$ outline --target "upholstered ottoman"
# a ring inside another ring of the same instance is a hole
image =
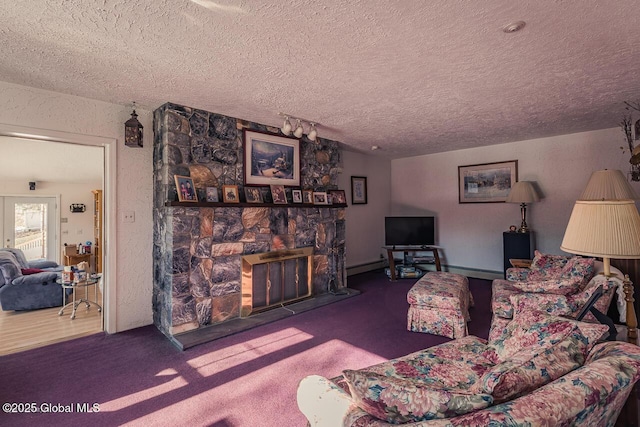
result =
[[[407,327],[408,331],[434,334],[454,338],[459,338],[467,335],[467,323],[470,319],[468,310],[473,301],[469,291],[468,280],[465,276],[446,272],[429,272],[416,282],[407,295],[407,300],[410,305],[408,312]]]

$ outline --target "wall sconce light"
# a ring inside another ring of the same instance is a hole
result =
[[[294,117],[290,115],[280,112],[279,115],[285,118],[281,131],[284,135],[289,136],[293,129],[293,135],[297,138],[301,138],[304,133],[303,123],[306,122],[309,124],[310,128],[307,136],[310,141],[316,141],[318,132],[316,128],[317,122],[313,122],[309,120],[301,118]],[[295,128],[291,125],[290,119],[295,119],[296,121]]]
[[[135,111],[135,101],[133,104],[133,111],[130,119],[125,122],[125,145],[131,147],[143,147],[143,126],[137,119],[138,116]]]
[[[35,181],[31,181],[30,183],[29,181],[29,190],[33,191],[36,190],[36,183]]]

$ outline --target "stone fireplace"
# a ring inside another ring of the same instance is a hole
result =
[[[238,185],[240,195],[244,195],[243,180],[243,128],[277,134],[278,129],[183,106],[168,103],[154,111],[154,287],[153,304],[154,322],[161,331],[170,337],[243,317],[268,308],[323,294],[346,286],[345,251],[345,207],[295,205],[291,201],[286,205],[204,202],[206,187],[220,187],[226,184]],[[304,137],[300,142],[301,166],[301,188],[324,191],[337,188],[337,177],[340,170],[340,152],[337,142],[318,138],[315,144]],[[246,263],[252,264],[253,274],[265,287],[258,299],[258,308],[252,301],[250,309],[245,309],[243,277]],[[190,176],[196,187],[199,202],[178,202],[173,175]],[[306,255],[271,263],[257,262],[258,258],[270,253],[292,254],[311,250]]]

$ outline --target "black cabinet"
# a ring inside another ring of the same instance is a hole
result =
[[[509,259],[532,259],[533,243],[533,233],[531,232],[524,233],[516,232],[503,232],[503,245],[504,267],[505,277],[506,275],[506,270],[511,267]]]

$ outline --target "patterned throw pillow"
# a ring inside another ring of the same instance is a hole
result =
[[[544,254],[537,250],[535,250],[533,259],[530,268],[529,266],[530,271],[527,277],[527,281],[534,281],[552,279],[556,279],[561,276],[563,268],[569,260],[568,256]]]
[[[586,346],[585,349],[587,353],[608,331],[608,326],[583,322],[558,316],[554,316],[542,311],[531,311],[521,304],[516,304],[514,308],[514,319],[509,323],[500,336],[489,342],[484,356],[495,363],[501,363],[506,361],[517,353],[530,347],[541,349],[552,346],[572,335]]]
[[[507,401],[528,393],[550,382],[583,365],[586,357],[584,350],[584,344],[573,336],[569,335],[563,339],[549,346],[543,347],[530,347],[518,352],[505,361],[496,365],[484,374],[478,392],[484,392],[492,395],[496,403]]]
[[[583,365],[588,354],[595,344],[599,342],[608,331],[608,326],[581,322],[536,311],[517,311],[523,307],[515,303],[514,318],[503,331],[502,335],[489,343],[484,357],[495,361],[496,365],[485,373],[474,391],[492,394],[496,402],[507,401],[544,385]]]
[[[535,281],[513,282],[511,286],[524,292],[545,294],[564,295],[568,295],[573,294],[579,291],[583,285],[582,279],[578,277],[574,278],[570,278],[566,279],[562,278],[556,279],[548,279]]]
[[[566,280],[572,280],[577,282],[579,289],[583,289],[595,275],[595,258],[572,257],[565,265],[562,269],[560,278]]]
[[[494,402],[490,394],[474,393],[462,390],[441,388],[434,388],[416,380],[392,377],[364,370],[345,370],[343,373],[349,387],[351,395],[358,407],[375,417],[390,423],[397,424],[443,418],[453,417],[488,407]]]
[[[407,378],[419,381],[423,384],[432,388],[468,390],[476,384],[484,372],[492,367],[494,363],[482,357],[482,353],[487,349],[487,341],[471,335],[470,335],[395,359],[391,360],[366,368],[366,370],[377,374],[399,378]]]
[[[523,293],[509,296],[510,305],[516,313],[521,313],[525,311],[540,311],[545,312],[550,315],[561,316],[571,316],[577,310],[577,306],[564,295],[546,294],[539,294]]]

